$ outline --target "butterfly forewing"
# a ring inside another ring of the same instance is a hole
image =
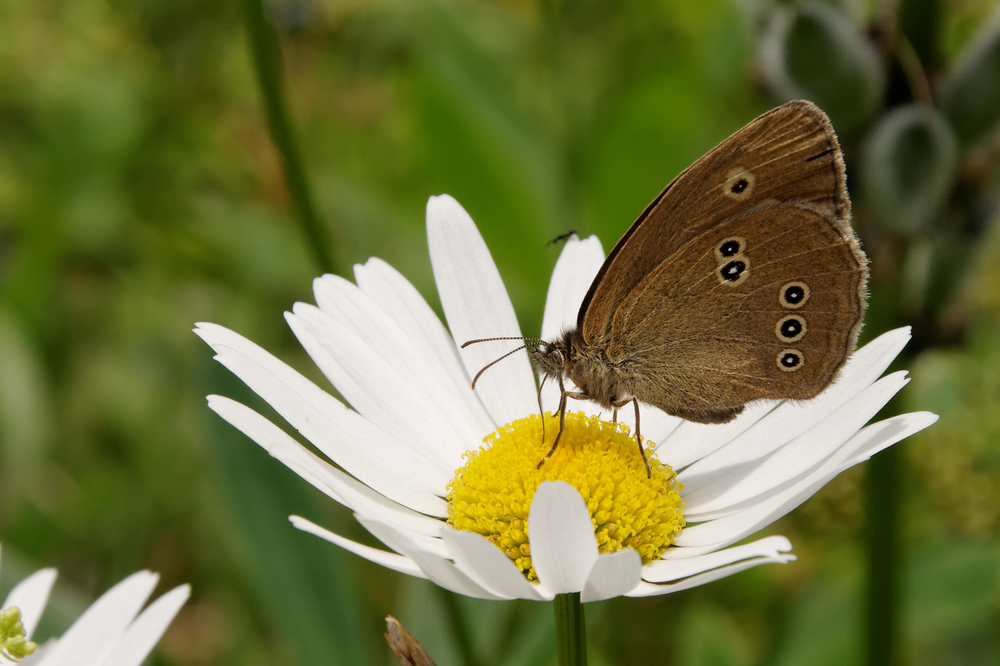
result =
[[[722,222],[761,203],[805,203],[826,214],[843,234],[854,236],[848,224],[850,206],[845,187],[844,165],[835,134],[826,116],[810,102],[787,103],[761,116],[717,146],[674,179],[633,224],[609,255],[583,302],[578,315],[578,327],[585,341],[598,344],[608,336],[615,310],[620,308],[640,282],[661,263],[689,241]]]

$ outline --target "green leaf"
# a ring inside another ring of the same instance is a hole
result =
[[[947,540],[932,544],[916,554],[905,575],[909,594],[909,611],[907,615],[907,628],[916,645],[941,649],[943,644],[950,642],[956,643],[976,633],[990,635],[994,630],[997,585],[1000,581],[997,565],[1000,549],[995,542]]]
[[[322,522],[324,505],[317,490],[272,459],[254,443],[217,418],[211,442],[226,502],[228,536],[244,575],[243,584],[249,587],[268,618],[268,624],[285,637],[279,649],[291,648],[294,653],[288,662],[308,666],[327,666],[375,663],[363,599],[355,571],[356,558],[333,545],[295,529],[287,519],[290,514],[311,516]],[[214,372],[227,395],[246,393],[220,368]]]
[[[860,624],[858,610],[860,606],[859,583],[855,572],[837,572],[822,584],[803,591],[790,605],[789,619],[785,635],[781,637],[776,653],[767,663],[776,666],[797,666],[803,664],[814,666],[845,666],[862,663]]]
[[[29,331],[15,315],[5,309],[0,309],[0,443],[0,468],[3,472],[3,500],[17,502],[30,484],[36,483],[46,458],[53,434],[52,425],[55,419],[52,403],[51,388],[45,375],[43,361]]]
[[[742,627],[733,616],[715,605],[704,603],[694,603],[682,617],[678,634],[685,637],[679,646],[677,663],[683,666],[745,666],[753,663],[751,645],[746,634],[746,627]]]

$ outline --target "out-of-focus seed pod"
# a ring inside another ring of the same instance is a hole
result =
[[[956,64],[945,77],[941,87],[941,104],[962,143],[967,146],[987,137],[1000,127],[1000,6],[993,16],[966,49]]]
[[[941,211],[951,191],[958,165],[958,146],[953,130],[942,114],[927,106],[909,105],[892,110],[882,118],[868,137],[864,149],[861,174],[862,195],[871,212],[882,227],[894,233],[912,235],[926,230]]]
[[[807,3],[777,10],[763,36],[761,46],[761,67],[766,81],[778,96],[785,99],[805,98],[815,103],[827,112],[838,132],[848,134],[858,129],[875,114],[881,103],[885,86],[885,76],[878,52],[848,17],[834,7],[823,4]]]

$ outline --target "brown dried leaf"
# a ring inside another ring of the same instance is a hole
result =
[[[398,662],[403,666],[436,666],[419,642],[392,616],[386,616],[388,632],[384,635]]]

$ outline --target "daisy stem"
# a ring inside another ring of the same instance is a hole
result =
[[[866,470],[868,568],[866,639],[866,664],[873,666],[899,663],[901,656],[898,649],[899,547],[898,541],[899,525],[899,450],[891,447],[871,459]]]
[[[242,5],[255,72],[262,96],[271,138],[280,155],[289,192],[309,248],[322,272],[336,273],[333,261],[328,249],[327,241],[315,209],[302,158],[288,112],[283,92],[281,52],[277,31],[264,15],[264,0],[243,0]]]
[[[557,594],[554,600],[558,665],[563,666],[586,666],[587,662],[586,649],[586,633],[583,607],[580,601],[580,593]]]

